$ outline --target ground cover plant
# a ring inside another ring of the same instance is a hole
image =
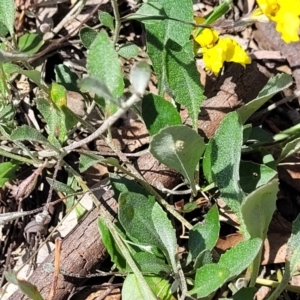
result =
[[[56,1],[46,5],[42,2],[2,0],[0,4],[0,130],[1,134],[0,153],[1,299],[76,299],[85,288],[96,293],[85,299],[232,299],[299,299],[299,232],[300,224],[298,198],[299,122],[298,105],[299,87],[298,60],[300,1],[261,0],[253,1],[201,1],[197,4],[189,0],[112,1],[104,3]],[[75,216],[76,227],[64,233],[66,221],[71,215]],[[46,245],[55,248],[44,260],[39,257]],[[278,50],[261,51],[263,43]],[[10,296],[8,290],[14,287],[18,290]],[[265,36],[255,38],[255,32]]]

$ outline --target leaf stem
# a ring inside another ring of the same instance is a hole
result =
[[[120,29],[121,25],[121,21],[119,12],[118,8],[118,4],[116,0],[111,0],[111,2],[114,14],[115,20],[115,27],[113,41],[113,43],[115,46],[119,38]]]

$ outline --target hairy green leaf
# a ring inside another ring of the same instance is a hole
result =
[[[203,138],[198,135],[194,130],[184,125],[178,125],[176,126],[172,126],[162,129],[158,134],[154,135],[150,145],[150,151],[159,161],[167,166],[180,172],[190,184],[194,194],[196,194],[196,191],[194,179],[194,174],[196,166],[205,149],[205,144]]]
[[[269,183],[258,188],[246,197],[242,204],[241,210],[242,212],[244,222],[251,237],[253,238],[257,237],[263,240],[266,238],[268,227],[274,212],[276,208],[276,204],[278,188],[278,180],[274,180]]]
[[[43,37],[40,35],[36,33],[27,33],[19,37],[18,42],[18,48],[20,52],[23,52],[29,54],[33,54],[37,52],[43,46],[44,42]]]
[[[91,45],[95,39],[97,35],[97,31],[96,31],[93,29],[88,27],[84,27],[80,29],[79,35],[82,43],[85,48],[89,49]]]
[[[215,204],[209,211],[205,217],[203,224],[197,224],[190,230],[189,239],[189,250],[188,261],[196,258],[202,251],[207,250],[212,250],[218,240],[220,227],[218,209]]]
[[[240,174],[241,178],[240,180],[240,184],[242,188],[245,193],[250,193],[259,187],[267,183],[276,176],[277,172],[271,168],[263,164],[258,164],[253,162],[247,161],[241,161],[240,166]]]
[[[153,135],[159,132],[159,130],[172,125],[178,125],[182,123],[180,116],[175,107],[171,103],[167,101],[163,98],[157,95],[152,94],[148,94],[143,97],[142,106],[142,113],[143,119],[150,134]]]
[[[292,84],[292,78],[290,75],[284,74],[277,74],[277,75],[271,78],[266,85],[260,92],[258,96],[253,100],[240,107],[237,111],[240,117],[241,123],[245,123],[247,119],[265,103],[273,96],[277,93],[286,88]]]
[[[14,0],[1,0],[0,3],[0,22],[1,22],[6,26],[9,31],[11,36],[15,35],[14,34],[14,27],[15,13],[15,9]]]
[[[123,79],[123,75],[121,69],[120,61],[112,43],[107,34],[104,30],[101,30],[90,47],[87,58],[87,68],[90,75],[102,81],[108,88],[111,94],[116,98],[122,95],[124,87]]]
[[[252,239],[240,242],[240,243],[228,250],[221,256],[218,265],[225,267],[230,271],[230,277],[234,277],[238,275],[250,265],[250,264],[255,258],[261,248],[262,244],[262,240],[258,238],[254,238],[256,239]]]

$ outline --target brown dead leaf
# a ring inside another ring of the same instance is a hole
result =
[[[137,169],[148,183],[157,188],[159,182],[161,184],[166,188],[171,189],[175,187],[179,183],[181,179],[179,173],[175,171],[168,168],[162,164],[160,164],[158,160],[150,153],[145,154],[140,156],[137,161],[135,165]]]
[[[219,238],[216,245],[216,249],[219,253],[223,253],[227,250],[236,245],[242,241],[243,241],[243,235],[239,233],[233,233],[235,234],[230,234],[224,237],[219,237]]]
[[[286,244],[289,238],[289,236],[273,232],[275,233],[269,233],[267,238],[264,242],[263,262],[262,260],[261,264],[263,265],[270,264],[283,263],[285,262],[286,250],[287,246]]]
[[[232,212],[232,211],[226,204],[222,199],[217,199],[218,206],[220,207],[220,219],[221,221],[231,225],[234,227],[238,228],[239,224],[239,221],[235,213]]]
[[[298,155],[294,155],[294,156],[289,157],[279,164],[278,167],[279,179],[291,186],[299,192],[300,192],[300,159]]]
[[[119,288],[115,288],[105,297],[106,292],[107,294],[107,290],[100,290],[96,292],[90,294],[86,299],[87,300],[95,300],[99,299],[108,300],[120,300],[121,298],[121,293]],[[105,286],[105,285],[106,284],[102,285]]]
[[[144,146],[144,145],[149,143],[149,136],[148,131],[144,123],[143,123],[138,119],[134,116],[132,117],[127,120],[125,125],[120,128],[120,136],[122,140],[126,147],[126,152],[133,152],[139,149]]]
[[[255,299],[260,300],[266,299],[267,295],[271,292],[271,288],[267,286],[261,286],[258,290],[255,295]]]
[[[286,220],[279,214],[275,214],[270,224],[267,238],[264,242],[264,251],[263,256],[262,265],[280,263],[285,263],[285,259],[287,243],[291,233],[291,223]]]
[[[294,286],[298,286],[299,288],[300,284],[300,275],[296,275],[298,276],[293,276],[290,282],[290,284]]]
[[[108,172],[107,167],[98,163],[92,166],[87,170],[84,173],[84,179],[89,187],[94,185],[101,180],[104,176],[104,175],[108,174]]]

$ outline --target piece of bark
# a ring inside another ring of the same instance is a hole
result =
[[[62,249],[60,263],[61,268],[68,272],[79,274],[83,276],[95,271],[99,266],[107,257],[107,253],[100,237],[96,221],[98,217],[98,209],[95,208],[87,214],[84,219],[64,240],[62,244]],[[43,268],[43,264],[48,263],[54,264],[54,253],[52,252],[34,272],[28,280],[32,284],[36,285],[42,296],[47,299],[52,283],[53,273],[47,273]],[[66,279],[63,275],[59,274],[57,284],[56,293],[53,300],[63,300],[67,298],[73,288],[85,280],[76,278],[73,282],[64,280]],[[114,221],[117,204],[112,195],[112,191],[106,191],[99,201],[111,214],[111,219]],[[9,297],[9,300],[29,299],[28,297],[23,295],[18,291]]]
[[[287,44],[282,40],[280,35],[275,29],[275,24],[272,22],[268,23],[257,23],[256,26],[259,31],[255,34],[255,38],[263,42],[269,47],[273,50],[280,51],[282,55],[286,58],[292,71],[293,76],[298,90],[300,90],[300,71],[299,60],[300,46],[300,42],[295,42]],[[271,49],[266,49],[269,50]]]
[[[168,189],[174,188],[181,180],[181,176],[178,172],[171,169],[162,164],[150,153],[147,153],[140,156],[135,163],[135,167],[149,184],[156,188],[160,185]]]
[[[207,94],[207,100],[204,101],[201,106],[201,111],[199,116],[198,127],[199,134],[204,137],[208,138],[212,137],[227,113],[235,110],[239,107],[255,98],[268,81],[268,78],[264,75],[260,69],[261,68],[255,61],[251,65],[247,65],[246,68],[238,64],[230,64],[222,76],[220,76],[214,85],[213,89]],[[181,113],[182,120],[187,124],[191,123],[185,109]]]

